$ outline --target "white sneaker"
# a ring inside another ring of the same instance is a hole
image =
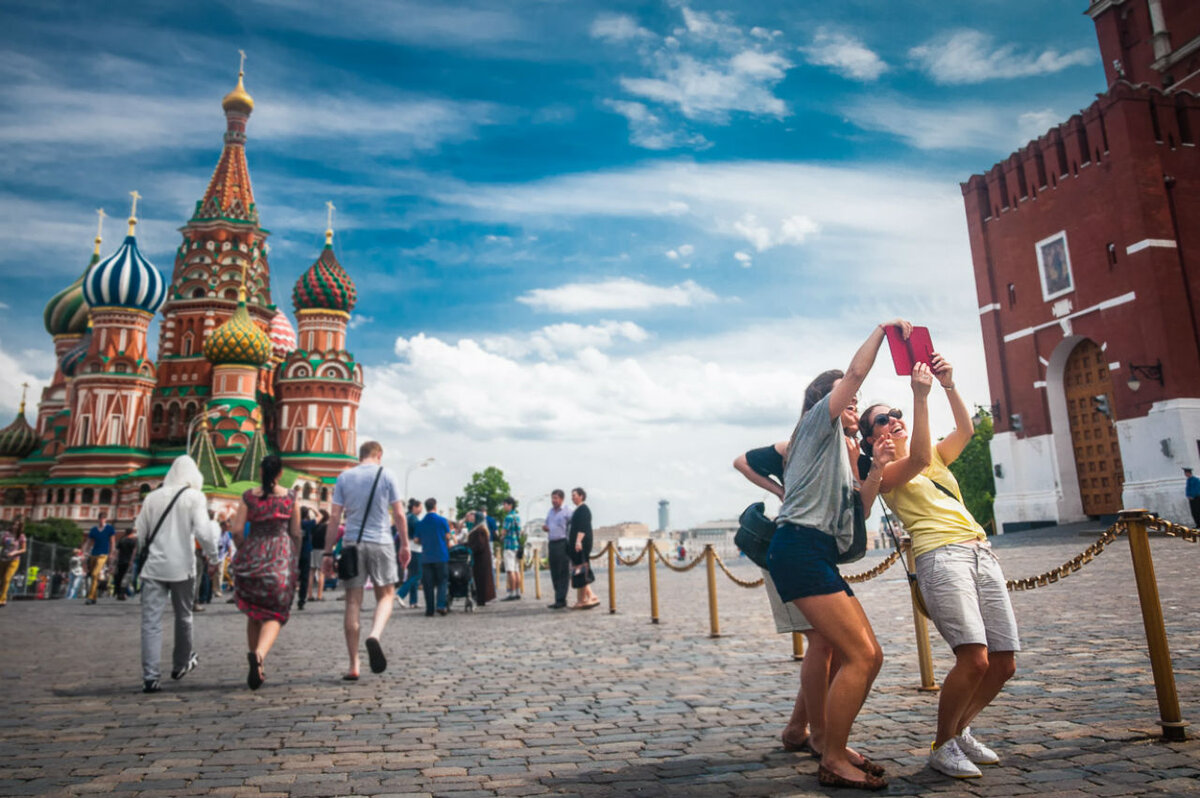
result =
[[[973,764],[980,765],[994,765],[999,764],[999,757],[994,751],[981,743],[972,735],[969,725],[955,738],[960,749]]]
[[[939,747],[933,748],[928,761],[929,766],[940,773],[959,779],[978,778],[982,776],[982,772],[971,762],[959,747],[956,737],[948,740]]]
[[[395,601],[396,605],[401,608],[406,608],[409,606],[406,600],[398,595],[395,595]]]

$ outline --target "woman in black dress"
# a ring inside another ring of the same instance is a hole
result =
[[[572,490],[571,497],[575,507],[570,520],[568,536],[568,553],[572,566],[571,585],[577,589],[577,602],[570,608],[575,609],[589,609],[599,605],[600,601],[589,585],[595,580],[590,564],[590,555],[593,543],[592,518],[590,508],[585,504],[586,492],[583,488],[577,487]]]

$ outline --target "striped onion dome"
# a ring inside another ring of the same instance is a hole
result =
[[[271,339],[253,320],[249,314],[243,298],[232,316],[215,330],[205,341],[203,351],[206,358],[215,365],[230,364],[250,365],[260,367],[266,364],[271,357],[272,347]]]
[[[83,286],[84,298],[91,307],[122,307],[142,310],[153,313],[162,305],[166,297],[166,283],[159,271],[138,251],[135,236],[130,233],[115,253],[91,267],[85,276]]]
[[[86,327],[83,335],[78,343],[64,354],[59,362],[59,369],[65,377],[71,378],[75,376],[79,365],[86,356],[89,350],[93,334],[93,329],[90,322]]]
[[[45,329],[52,336],[83,333],[87,325],[88,307],[83,294],[83,284],[86,274],[99,260],[99,255],[94,253],[85,272],[71,284],[54,295],[45,306],[43,317]]]
[[[338,261],[334,254],[331,239],[331,233],[327,233],[327,242],[319,258],[296,282],[293,293],[293,303],[297,312],[307,309],[335,310],[349,313],[356,303],[357,293],[354,283]]]
[[[269,333],[272,348],[272,355],[274,360],[281,361],[286,357],[288,353],[295,349],[297,341],[295,331],[289,319],[282,309],[278,309],[271,322]]]
[[[22,458],[27,456],[36,449],[38,442],[38,437],[35,431],[26,421],[24,411],[25,407],[23,402],[16,418],[12,423],[0,431],[0,457],[11,457]]]

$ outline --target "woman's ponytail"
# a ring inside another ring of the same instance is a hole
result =
[[[277,484],[278,479],[282,472],[282,463],[280,458],[276,455],[269,455],[261,461],[262,498],[267,499],[272,495]]]

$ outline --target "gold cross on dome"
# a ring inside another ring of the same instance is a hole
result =
[[[332,222],[334,211],[336,210],[335,206],[332,201],[326,201],[327,211],[327,228],[332,230]]]
[[[136,218],[137,204],[138,200],[143,197],[135,190],[130,192],[129,192],[132,198],[131,218]]]
[[[26,393],[28,388],[30,387],[28,382],[24,382],[26,383],[22,383],[22,392],[20,406],[20,414],[24,415],[26,403]]]
[[[103,208],[98,208],[96,211],[98,218],[97,238],[101,238],[102,234],[103,222],[106,217],[106,213]]]
[[[244,73],[244,65],[246,57],[246,54],[244,50],[239,49],[238,51],[240,56],[239,73],[242,74]]]

